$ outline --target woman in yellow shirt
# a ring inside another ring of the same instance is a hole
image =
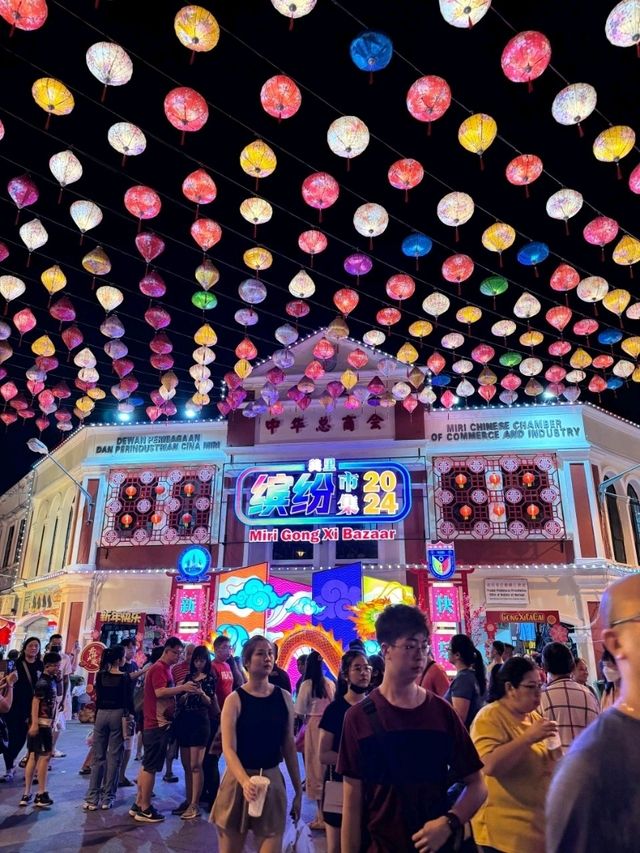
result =
[[[554,759],[544,742],[557,733],[557,722],[545,720],[536,710],[540,700],[540,683],[534,664],[522,657],[511,659],[493,673],[495,699],[479,711],[471,727],[471,737],[483,762],[489,796],[472,821],[476,843],[487,853],[542,853],[545,843],[544,810]]]

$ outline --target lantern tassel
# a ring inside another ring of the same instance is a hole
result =
[[[580,122],[577,125],[579,136],[581,138],[585,137],[584,136],[584,131]]]
[[[429,138],[432,134],[432,123],[429,121],[427,124],[427,136],[429,136]]]
[[[533,91],[533,85],[532,80],[529,80],[528,83],[528,93],[532,93]]]
[[[455,227],[455,241],[456,243],[459,242],[459,232],[457,224]]]
[[[107,92],[107,88],[106,84],[105,84],[102,91],[100,100],[102,104],[105,101]]]
[[[530,194],[529,187],[526,183],[525,186],[525,198],[529,199],[530,198]]]
[[[63,194],[63,189],[65,189],[61,186],[58,197],[57,203],[58,205],[61,203]]]
[[[47,118],[45,124],[45,130],[48,131],[49,129],[51,117],[51,113],[47,113]]]
[[[484,171],[485,166],[484,164],[483,155],[481,154],[479,155],[480,165],[480,170],[483,171]]]
[[[566,219],[564,220],[565,226],[565,235],[568,236],[570,232],[569,230],[569,226],[568,219]]]
[[[405,187],[404,194],[404,202],[407,203],[408,203],[409,198],[408,193],[408,188]]]
[[[349,172],[350,170],[350,166],[351,158],[348,157],[347,160],[346,167],[346,171]]]
[[[290,18],[289,26],[289,30],[290,32],[293,30],[294,26],[294,19],[293,14]]]
[[[182,131],[180,141],[180,145],[183,146],[184,146],[186,133],[184,132],[186,131]]]
[[[28,255],[26,266],[27,268],[30,267],[31,261],[31,252],[29,252]]]
[[[372,85],[373,83],[373,73],[371,70],[369,73],[369,85]]]
[[[195,56],[195,51],[191,51],[190,61],[189,64],[192,65],[194,64]]]
[[[126,164],[126,154],[123,154],[121,162],[121,168],[124,168]]]
[[[621,180],[622,178],[622,173],[619,162],[616,162],[616,174],[617,180]]]

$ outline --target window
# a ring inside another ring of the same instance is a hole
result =
[[[272,562],[278,562],[312,561],[314,558],[314,543],[307,541],[279,541],[273,543],[272,554]],[[291,534],[296,537],[299,535],[304,538],[305,534],[314,530],[313,526],[296,526],[291,528]]]
[[[46,524],[44,524],[42,528],[39,547],[38,549],[37,558],[35,562],[35,570],[34,577],[39,575],[42,553],[46,531]]]
[[[340,538],[336,543],[336,560],[353,560],[370,559],[374,560],[378,558],[378,541],[354,538],[344,539],[343,528],[341,528]],[[351,525],[347,529],[354,531],[354,535],[357,535],[356,531],[365,531],[374,529],[376,525],[359,524],[361,525]]]
[[[56,538],[58,528],[58,524],[59,518],[56,516],[48,557],[47,574],[51,573],[52,570],[52,562],[55,550]],[[60,568],[60,566],[53,568]]]
[[[640,563],[640,501],[636,492],[633,486],[629,485],[627,489],[627,494],[629,501],[629,512],[632,532],[633,532],[636,554],[636,563]]]
[[[22,518],[19,527],[15,545],[15,550],[13,560],[14,563],[18,562],[19,559],[21,546],[23,543],[26,525],[26,518]]]
[[[15,530],[15,526],[11,526],[8,532],[7,538],[4,551],[2,565],[3,569],[4,568],[10,565],[10,557],[13,541]]]
[[[627,563],[623,529],[619,511],[616,491],[614,486],[610,485],[606,491],[606,501],[610,532],[612,541],[614,558],[618,563]]]

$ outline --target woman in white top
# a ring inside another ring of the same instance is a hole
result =
[[[316,801],[317,805],[316,817],[309,826],[313,829],[324,829],[324,824],[321,811],[321,804],[323,785],[323,767],[320,761],[320,736],[319,723],[325,709],[334,698],[336,686],[322,674],[322,656],[314,650],[307,658],[304,677],[295,705],[296,714],[305,718],[304,751],[306,774],[306,796]]]

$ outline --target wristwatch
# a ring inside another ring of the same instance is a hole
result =
[[[445,816],[453,838],[459,835],[463,829],[463,825],[461,821],[457,815],[449,810]]]

